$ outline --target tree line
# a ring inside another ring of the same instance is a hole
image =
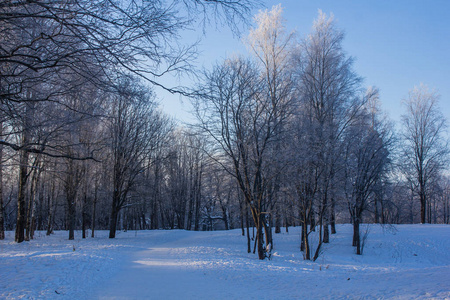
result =
[[[81,230],[83,238],[97,229],[108,229],[112,239],[118,230],[167,229],[207,230],[240,228],[247,237],[247,251],[257,253],[260,260],[270,256],[273,248],[273,233],[281,233],[281,227],[302,226],[301,247],[305,259],[316,260],[336,229],[336,223],[353,223],[353,245],[357,254],[363,254],[364,234],[361,223],[450,223],[450,184],[447,168],[449,149],[446,139],[446,120],[438,108],[438,93],[422,85],[414,88],[404,102],[405,110],[399,131],[381,109],[378,88],[363,88],[363,80],[353,69],[353,60],[342,47],[344,35],[332,17],[320,12],[309,34],[302,37],[285,29],[281,6],[258,12],[245,42],[249,53],[227,58],[199,74],[196,86],[189,88],[165,87],[160,80],[166,73],[187,72],[196,49],[177,44],[177,32],[192,25],[194,12],[203,15],[206,23],[215,18],[232,24],[248,15],[252,1],[182,1],[171,8],[159,1],[8,1],[0,5],[0,69],[1,124],[0,215],[0,238],[4,238],[4,230],[16,230],[16,242],[32,239],[35,230],[68,230],[71,240],[75,230]],[[182,127],[159,111],[154,85],[191,98],[197,123]]]

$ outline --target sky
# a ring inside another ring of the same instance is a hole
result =
[[[299,39],[310,33],[313,22],[317,17],[319,8],[328,15],[333,14],[339,28],[345,32],[343,47],[347,54],[355,59],[354,70],[364,78],[363,87],[374,86],[379,88],[382,108],[394,122],[399,122],[404,111],[402,100],[407,99],[409,90],[423,83],[440,94],[439,105],[444,116],[450,121],[450,0],[398,0],[394,1],[384,0],[314,0],[294,0],[284,1],[264,0],[265,9],[281,3],[286,21],[286,28],[290,31],[295,30]],[[203,36],[202,30],[185,33],[185,37],[197,36],[202,38],[199,47],[199,55],[196,66],[210,68],[213,64],[231,55],[248,53],[239,36],[234,36],[227,27],[214,28],[210,25]],[[189,100],[162,92],[158,92],[163,110],[169,115],[183,122],[194,121],[188,110],[190,110]],[[242,36],[248,35],[248,28],[242,28]],[[181,84],[189,84],[190,80],[181,79]],[[169,79],[166,83],[175,85],[174,79]],[[259,10],[255,9],[253,15]]]

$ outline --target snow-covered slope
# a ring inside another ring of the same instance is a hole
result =
[[[304,261],[299,251],[300,237],[299,228],[290,228],[290,232],[274,235],[275,249],[271,260],[259,261],[256,255],[246,253],[246,238],[240,235],[240,230],[210,232],[158,231],[120,232],[114,240],[107,239],[107,232],[97,232],[99,237],[82,240],[78,234],[75,241],[67,241],[67,232],[60,232],[48,237],[39,232],[34,241],[17,244],[13,242],[13,232],[8,232],[6,241],[0,241],[0,299],[7,299],[446,299],[450,299],[450,225],[399,225],[394,229],[371,225],[363,256],[356,256],[351,245],[351,225],[341,225],[316,262]]]

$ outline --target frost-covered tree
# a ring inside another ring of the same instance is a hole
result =
[[[319,242],[314,255],[315,260],[319,254],[322,242],[329,242],[329,225],[334,222],[334,197],[332,197],[333,189],[336,181],[337,163],[340,157],[341,142],[343,134],[355,115],[360,105],[356,96],[360,86],[361,79],[353,70],[353,59],[347,56],[342,48],[344,33],[337,28],[333,15],[329,17],[320,10],[318,17],[314,22],[312,31],[302,42],[294,59],[298,84],[297,88],[300,113],[303,123],[305,138],[298,139],[298,141],[306,141],[310,146],[306,148],[307,154],[303,154],[309,161],[307,170],[311,173],[304,178],[314,178],[314,181],[309,180],[307,191],[313,191],[311,202],[310,212],[302,215],[308,218],[301,221],[303,225],[309,224],[314,228],[317,219],[319,228]]]
[[[270,10],[261,11],[255,15],[254,20],[255,26],[250,29],[250,33],[245,41],[250,50],[251,54],[256,58],[256,63],[261,71],[261,75],[263,87],[262,96],[267,98],[274,106],[279,111],[275,112],[275,118],[272,123],[276,124],[276,142],[271,144],[269,151],[272,156],[272,162],[270,166],[265,172],[268,172],[267,177],[272,176],[273,178],[267,188],[268,205],[266,215],[266,220],[269,230],[266,231],[266,238],[272,247],[272,239],[271,228],[275,218],[276,232],[280,233],[281,211],[283,197],[280,197],[280,190],[282,183],[282,172],[286,164],[284,147],[286,138],[285,129],[287,120],[292,111],[293,89],[291,57],[294,49],[294,32],[287,32],[281,3]]]
[[[404,101],[406,112],[402,117],[403,157],[404,163],[402,167],[404,175],[411,185],[413,192],[418,196],[420,203],[420,219],[421,223],[430,222],[426,217],[426,211],[431,191],[432,183],[440,174],[445,167],[449,152],[448,143],[444,138],[447,121],[439,109],[438,102],[438,93],[421,84],[410,91],[408,99]]]
[[[250,29],[250,32],[245,42],[251,50],[251,52],[257,59],[257,64],[259,64],[261,69],[261,75],[265,90],[264,93],[272,103],[283,102],[287,103],[291,101],[292,95],[292,81],[291,74],[292,68],[290,59],[293,51],[294,33],[290,33],[286,32],[285,21],[282,15],[283,11],[281,5],[276,5],[270,10],[261,11],[254,17],[255,27]],[[286,105],[282,107],[286,109],[290,107]]]
[[[212,138],[222,158],[215,157],[216,161],[222,165],[228,173],[235,178],[252,215],[257,230],[256,243],[260,260],[269,256],[272,248],[271,219],[270,215],[275,209],[280,183],[279,175],[282,169],[280,152],[283,127],[289,113],[292,96],[292,86],[289,61],[292,39],[292,35],[285,32],[281,6],[275,6],[269,11],[260,11],[254,18],[255,24],[246,41],[257,61],[252,61],[241,58],[228,59],[206,75],[196,102],[196,114],[202,130]]]

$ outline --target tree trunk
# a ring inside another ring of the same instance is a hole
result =
[[[329,229],[329,216],[328,197],[328,192],[326,191],[323,199],[322,204],[323,205],[321,211],[322,216],[321,217],[321,224],[323,227],[323,243],[329,243],[329,234],[330,236]]]
[[[161,226],[165,229],[167,228],[166,223],[167,223],[165,215],[165,211],[164,210],[160,205],[159,209],[161,220]]]
[[[109,227],[109,238],[115,238],[117,225],[118,217],[118,212],[114,206],[111,212]]]
[[[3,193],[3,145],[0,145],[0,240],[4,240],[5,238],[4,214]],[[3,124],[4,123],[0,122],[0,136],[4,135],[3,134]]]
[[[329,212],[328,207],[326,199],[323,204],[324,205],[323,207],[321,219],[320,224],[323,228],[323,237],[322,242],[325,243],[329,243],[329,234],[330,236],[329,227]]]
[[[424,224],[426,223],[426,205],[427,205],[425,192],[424,189],[423,184],[420,183],[419,186],[419,195],[421,207],[421,223]]]
[[[226,207],[223,205],[221,206],[222,210],[222,218],[224,222],[225,228],[225,230],[229,230],[229,225],[227,211]]]
[[[46,235],[49,236],[52,232],[52,215],[53,217],[52,210],[52,204],[51,197],[52,196],[48,195],[47,200],[48,209],[47,224],[47,228]]]
[[[48,213],[47,226],[47,230],[46,235],[48,236],[53,232],[53,228],[54,216],[56,208],[56,204],[54,204],[55,190],[55,184],[53,180],[51,190],[51,194],[48,195]]]
[[[73,176],[78,177],[74,174],[75,170],[73,164],[75,163],[71,160],[69,160],[68,163],[67,178],[66,176],[65,188],[67,207],[67,222],[69,233],[69,240],[74,240],[75,221],[75,217],[76,209],[75,205],[77,189],[75,185],[76,185],[76,178]]]
[[[281,218],[280,209],[279,205],[276,206],[275,219],[275,232],[276,234],[281,233]]]
[[[28,169],[27,167],[29,154],[25,151],[21,151],[20,156],[20,163],[19,180],[18,195],[17,222],[16,222],[15,241],[18,243],[24,242],[25,238],[26,212],[25,208],[26,208],[25,198],[27,179],[28,175],[27,173]],[[24,137],[23,144],[28,143]]]
[[[30,232],[30,239],[34,239],[34,235],[36,228],[36,216],[37,212],[36,212],[38,204],[39,197],[36,197],[33,202],[32,209],[31,217]]]
[[[121,215],[122,217],[121,228],[122,226],[121,230],[124,230],[122,231],[127,232],[129,228],[129,212],[128,203],[126,203],[124,208],[122,209],[121,210]]]
[[[23,242],[25,239],[26,215],[26,204],[25,197],[28,174],[29,153],[26,151],[20,151],[20,155],[19,162],[20,166],[19,169],[19,177],[18,200],[17,218],[15,236],[15,241],[19,243]],[[24,115],[25,115],[24,119],[21,145],[25,146],[29,145],[31,139],[30,134],[31,124],[31,120],[33,116],[34,102],[26,103]],[[27,94],[27,98],[29,99],[33,98],[31,93],[28,89]]]
[[[82,209],[82,238],[85,239],[87,235],[86,236],[87,226],[87,192],[85,189],[85,193],[83,198]]]
[[[98,192],[98,183],[96,182],[93,202],[92,206],[92,210],[91,227],[91,237],[94,238],[95,236],[96,217],[96,208]]]
[[[374,211],[375,209],[374,216],[374,223],[377,224],[379,223],[379,218],[380,220],[379,214],[378,203],[379,201],[378,196],[377,194],[379,193],[375,193],[374,202]]]
[[[247,237],[248,253],[251,253],[251,246],[250,229],[249,214],[248,210],[248,206],[246,203],[245,208],[245,214],[247,233]]]
[[[35,158],[35,162],[33,164],[33,175],[31,181],[30,197],[29,198],[27,212],[25,232],[25,240],[28,241],[33,238],[33,219],[35,219],[36,202],[36,198],[40,173],[38,169],[39,167],[39,161],[38,163],[39,158]]]
[[[269,219],[268,223],[266,220],[266,216],[264,215],[262,215],[263,227],[265,234],[266,239],[265,240],[265,245],[266,257],[268,254],[269,258],[273,249],[272,227],[272,223],[271,219],[270,214],[267,216]]]
[[[195,201],[195,219],[194,230],[197,231],[199,230],[200,207],[201,203],[201,185],[203,168],[203,164],[200,165],[200,169],[201,170],[197,171],[198,181],[196,187],[197,190],[195,196],[196,194]]]
[[[233,225],[234,223],[233,219],[233,215],[229,210],[227,213],[228,226],[230,230],[231,230],[235,229]]]
[[[432,221],[432,205],[431,201],[428,201],[427,214],[427,223],[430,223],[431,225]]]
[[[118,219],[118,215],[120,210],[119,202],[120,204],[120,196],[118,191],[117,190],[113,192],[113,198],[109,223],[109,238],[115,238],[117,226]]]
[[[241,228],[242,236],[245,236],[244,216],[243,205],[241,199],[239,199],[240,216],[240,224]],[[444,215],[445,217],[445,214]]]
[[[303,227],[304,227],[307,225],[304,223],[301,224],[302,229],[301,234],[301,239],[300,250],[302,253],[305,249],[305,245],[304,241],[305,235],[305,231]]]
[[[76,214],[75,205],[75,194],[74,196],[72,192],[71,194],[67,194],[68,214],[68,220],[69,240],[74,240],[75,220],[75,212]]]
[[[262,224],[261,215],[258,216],[257,233],[257,243],[258,257],[260,260],[264,260],[266,257],[266,255],[263,243],[264,243],[263,238],[264,240],[263,233],[263,228]]]
[[[323,220],[320,220],[319,229],[319,240],[318,245],[315,252],[313,259],[313,261],[316,261],[320,254],[321,249],[323,241],[322,237],[323,233],[323,224],[322,226]]]
[[[300,251],[304,251],[305,249],[305,236],[307,233],[308,232],[307,227],[308,226],[307,221],[305,218],[303,221],[302,219],[300,225],[302,228],[301,240]]]
[[[331,234],[336,234],[336,218],[335,205],[335,201],[334,196],[331,200],[331,218],[330,222],[331,228]]]
[[[150,218],[150,229],[158,229],[158,200],[157,195],[156,193],[154,197],[153,197],[151,205],[152,207]],[[156,187],[155,187],[156,189],[158,188]]]
[[[302,226],[302,234],[301,249],[304,253],[303,255],[305,260],[310,260],[311,258],[309,241],[308,232],[308,227],[306,223],[304,223],[300,226]]]
[[[194,214],[193,210],[194,210],[195,199],[196,187],[197,186],[196,181],[196,177],[197,177],[194,173],[192,166],[190,169],[190,181],[189,179],[190,185],[190,189],[188,201],[187,221],[186,224],[186,230],[191,230],[192,228],[192,219]]]
[[[357,216],[353,216],[353,241],[352,246],[355,247],[356,247],[356,254],[360,255],[361,253],[361,238],[359,230],[360,220]]]
[[[356,253],[357,255],[361,255],[361,250],[360,231],[360,223],[359,218],[355,217],[353,221],[353,243],[352,245],[356,247]]]
[[[311,210],[310,208],[311,213],[309,215],[310,219],[309,220],[310,227],[310,231],[314,231],[315,233],[316,222],[314,214],[314,209],[312,205],[311,206]]]
[[[192,195],[191,195],[188,200],[188,207],[186,220],[185,229],[190,231],[192,229],[192,225],[193,209],[194,199],[193,201]]]
[[[43,210],[44,204],[44,198],[46,189],[46,185],[42,179],[41,184],[38,200],[36,204],[37,206],[36,215],[37,213],[37,220],[35,220],[35,224],[36,225],[32,226],[33,230],[32,232],[34,235],[35,230],[44,230],[43,222],[44,222]]]
[[[256,249],[257,249],[258,253],[258,258],[263,261],[266,257],[266,255],[264,245],[263,221],[263,215],[260,213],[258,213],[257,209],[253,207],[250,207],[252,217],[256,227],[256,234],[255,243],[254,254]]]
[[[329,243],[329,237],[330,233],[329,228],[328,219],[325,219],[324,222],[325,224],[323,226],[323,231],[324,229],[323,236],[323,243]]]
[[[160,187],[159,180],[160,175],[159,175],[159,163],[156,163],[154,172],[154,192],[151,200],[150,229],[158,229],[159,228],[159,217],[161,217],[162,226],[164,226],[163,210],[159,208],[158,204],[159,204],[159,198],[161,197],[159,195],[161,194],[159,193],[159,187]],[[159,212],[160,212],[161,216],[159,216]],[[160,209],[160,211],[157,210]]]
[[[285,217],[285,229],[286,233],[289,233],[289,220],[287,214]]]

